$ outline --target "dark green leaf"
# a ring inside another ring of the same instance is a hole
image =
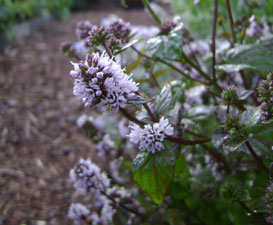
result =
[[[133,161],[133,173],[134,179],[138,184],[142,190],[146,192],[151,198],[157,204],[161,203],[168,188],[172,180],[174,175],[175,165],[175,160],[176,150],[172,143],[168,142],[169,141],[164,141],[164,149],[154,154],[150,152],[140,152],[137,156]]]
[[[245,126],[249,128],[255,125],[259,122],[260,118],[260,112],[258,107],[251,107],[253,108],[249,108],[240,115],[239,122],[240,124],[244,124]]]
[[[238,72],[242,70],[248,69],[253,70],[255,70],[255,67],[249,65],[243,64],[237,64],[239,65],[233,64],[223,64],[225,65],[220,65],[216,66],[216,69],[222,71],[226,72],[227,73],[231,73]]]
[[[131,41],[125,45],[120,49],[116,52],[115,51],[115,55],[117,55],[126,50],[137,43],[139,43],[143,41],[145,39],[137,39],[139,40],[136,39]]]
[[[218,129],[212,134],[211,138],[212,144],[213,144],[215,148],[219,150],[223,145],[225,140],[225,135],[223,131],[221,130],[223,129]]]
[[[160,35],[156,37],[149,39],[146,45],[146,50],[153,56],[168,60],[180,61],[182,56],[182,51],[183,39],[182,35],[183,25],[184,24],[180,23],[167,35]]]
[[[228,51],[227,55],[228,59],[227,62],[228,64],[239,65],[247,65],[255,69],[265,76],[267,73],[273,70],[273,38],[269,38],[271,39],[262,40],[261,39],[259,43],[257,43],[250,45],[239,45],[232,49]]]
[[[253,92],[253,90],[243,90],[239,92],[238,97],[239,100],[244,100],[248,98]]]
[[[157,97],[155,103],[155,113],[159,115],[160,114],[165,114],[174,108],[176,103],[181,100],[182,96],[183,96],[184,92],[185,85],[180,81],[178,80],[174,80],[164,86],[160,93]]]
[[[131,99],[127,101],[127,104],[133,106],[137,106],[141,104],[143,104],[148,102],[150,101],[138,95],[135,95],[134,99]]]

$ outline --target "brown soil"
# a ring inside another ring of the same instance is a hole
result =
[[[72,93],[73,80],[67,75],[72,67],[69,62],[60,51],[60,42],[74,40],[74,29],[77,22],[84,19],[88,19],[95,23],[99,23],[101,19],[111,13],[115,13],[134,24],[152,24],[152,19],[143,11],[136,10],[110,9],[105,10],[101,9],[86,12],[73,14],[69,20],[64,22],[55,22],[21,41],[6,51],[5,55],[0,55],[0,182],[0,224],[37,224],[37,220],[42,220],[49,224],[72,224],[67,218],[67,211],[69,206],[77,197],[68,176],[69,171],[81,157],[91,157],[94,147],[78,130],[75,122],[80,114],[87,111]]]

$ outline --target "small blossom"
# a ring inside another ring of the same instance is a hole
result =
[[[76,30],[75,32],[78,39],[86,39],[88,37],[89,33],[94,26],[94,25],[91,24],[90,21],[86,20],[87,21],[80,21],[77,25]]]
[[[81,189],[84,194],[91,192],[102,191],[110,185],[110,181],[106,174],[102,172],[101,171],[99,167],[90,160],[86,160],[80,159],[79,164],[73,169],[71,169],[70,174],[70,178],[72,179],[74,183],[74,187],[78,189]]]
[[[90,213],[90,211],[83,205],[79,203],[75,204],[71,204],[68,211],[68,217],[73,221],[75,225],[79,225],[82,224],[87,217]]]
[[[109,134],[105,134],[107,135],[104,135],[103,139],[96,145],[96,150],[98,154],[98,156],[102,157],[103,156],[107,155],[114,147],[114,143],[111,139],[110,135]]]
[[[227,86],[223,91],[222,94],[222,98],[225,100],[232,101],[236,101],[238,98],[238,92],[237,88],[233,85],[231,85]]]
[[[165,20],[162,24],[160,30],[161,28],[161,33],[167,35],[176,25],[177,24],[170,20]]]
[[[131,132],[129,135],[131,143],[132,142],[135,144],[139,144],[139,149],[142,151],[147,150],[153,153],[162,149],[164,149],[163,141],[167,135],[172,135],[174,130],[172,126],[170,125],[168,120],[163,117],[162,117],[159,122],[160,123],[155,123],[152,125],[148,124],[144,126],[144,129],[140,128],[138,125],[134,124],[131,128]]]
[[[269,28],[267,24],[262,22],[257,21],[255,20],[255,16],[252,16],[250,19],[250,25],[247,29],[246,31],[246,35],[251,37],[260,36],[267,34],[269,32]]]
[[[132,29],[131,24],[127,22],[126,24],[122,19],[119,19],[109,24],[108,28],[109,32],[111,32],[117,39],[121,40],[121,42],[125,43],[129,41],[129,35]]]
[[[261,114],[263,120],[268,120],[273,117],[273,72],[271,72],[267,75],[267,79],[266,80],[262,80],[260,81],[257,89],[259,94],[258,101],[261,102],[260,110]]]
[[[133,81],[115,61],[104,54],[95,53],[87,56],[84,62],[76,63],[71,62],[75,69],[70,72],[71,76],[75,78],[73,92],[74,95],[78,96],[79,99],[81,99],[86,107],[97,105],[104,111],[109,107],[111,111],[118,112],[120,107],[125,109],[127,101],[135,97],[135,92],[137,92],[138,88],[137,84]]]

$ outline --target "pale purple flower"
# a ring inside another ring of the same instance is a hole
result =
[[[88,209],[83,205],[79,203],[75,203],[77,204],[71,204],[68,211],[68,217],[73,221],[75,225],[79,225],[83,223],[86,218],[90,213],[89,209]]]
[[[90,21],[86,20],[87,21],[80,21],[77,25],[75,32],[78,39],[83,39],[87,38],[89,33],[94,26],[94,25],[91,24]]]
[[[146,150],[151,152],[154,153],[159,150],[164,149],[163,141],[166,137],[167,136],[172,135],[174,131],[173,127],[171,126],[168,120],[163,117],[162,117],[159,122],[152,125],[149,124],[145,125],[143,129],[138,126],[138,125],[134,124],[131,128],[131,132],[128,136],[130,137],[130,141],[134,143],[135,144],[139,144],[139,150],[142,151]]]
[[[90,107],[96,105],[103,111],[107,110],[109,106],[111,111],[118,112],[120,108],[125,108],[128,100],[135,98],[138,88],[137,84],[133,81],[131,77],[127,75],[121,67],[112,59],[111,59],[104,53],[100,55],[99,53],[95,53],[87,56],[84,62],[76,63],[71,62],[75,69],[70,72],[71,76],[75,78],[73,92],[74,95],[78,96],[79,99],[81,99],[86,107]]]
[[[257,36],[261,36],[269,33],[269,29],[268,25],[264,22],[256,21],[255,16],[252,16],[250,19],[250,24],[246,31],[246,35],[252,37]]]
[[[73,169],[71,169],[70,173],[70,177],[74,183],[74,187],[81,190],[85,195],[89,192],[103,191],[108,187],[110,186],[110,181],[106,174],[102,172],[101,171],[99,167],[90,160],[89,159],[85,160],[84,159],[80,159],[79,164]]]
[[[81,128],[87,123],[88,123],[92,124],[94,120],[94,118],[85,114],[81,115],[77,120],[77,122],[76,122],[78,127]]]
[[[111,32],[114,36],[114,37],[122,41],[123,43],[128,42],[129,38],[129,35],[132,29],[131,24],[129,22],[125,23],[122,19],[117,19],[117,20],[109,24],[109,26],[107,27],[110,33]]]
[[[102,157],[110,153],[110,152],[114,147],[114,143],[111,139],[110,135],[109,134],[105,134],[107,135],[104,135],[103,139],[96,145],[96,149],[98,156]]]

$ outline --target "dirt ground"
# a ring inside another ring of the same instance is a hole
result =
[[[75,39],[74,29],[77,22],[84,19],[88,19],[95,23],[99,23],[101,19],[111,13],[115,13],[124,19],[134,24],[152,24],[152,19],[142,10],[105,9],[101,8],[86,12],[73,14],[68,21],[60,22],[55,22],[26,38],[10,48],[5,54],[0,55],[0,224],[53,224],[71,224],[66,215],[69,206],[77,197],[68,176],[70,169],[80,157],[91,157],[94,147],[78,129],[75,123],[79,115],[84,112],[89,113],[72,93],[73,80],[69,77],[69,72],[72,67],[69,62],[62,54],[60,50],[60,43],[64,41],[71,41]],[[37,223],[37,220],[42,220],[46,223]]]

